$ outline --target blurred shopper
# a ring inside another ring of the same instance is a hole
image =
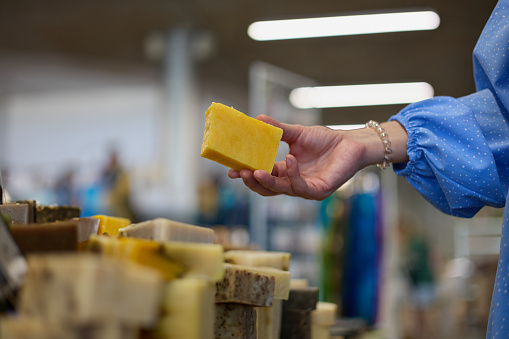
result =
[[[474,72],[477,92],[462,98],[438,97],[409,105],[380,126],[375,123],[366,124],[369,128],[347,131],[334,131],[322,126],[307,127],[281,123],[264,115],[257,118],[283,129],[283,141],[289,143],[289,153],[284,161],[277,162],[271,174],[264,171],[230,170],[229,178],[241,178],[250,189],[264,196],[283,194],[321,200],[327,197],[362,168],[378,163],[383,168],[393,161],[395,173],[404,177],[423,195],[440,210],[455,216],[472,217],[484,206],[506,207],[497,275],[492,300],[487,337],[509,337],[509,326],[506,322],[509,312],[509,294],[505,281],[509,276],[509,206],[506,202],[509,180],[509,22],[509,0],[500,0],[492,14],[474,50]]]
[[[107,164],[102,174],[102,184],[105,190],[106,196],[106,204],[108,207],[108,213],[113,216],[126,218],[130,219],[133,223],[137,221],[137,218],[131,207],[130,196],[130,186],[128,174],[121,165],[119,161],[117,150],[111,150]]]

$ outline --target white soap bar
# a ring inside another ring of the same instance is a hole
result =
[[[235,250],[234,250],[225,252],[225,261],[229,263],[250,266],[257,267],[262,266],[276,268],[281,270],[288,271],[289,270],[291,254],[286,252],[264,251]]]
[[[336,321],[337,311],[337,304],[328,302],[318,301],[316,305],[316,309],[311,312],[312,322],[313,325],[321,325],[330,326],[334,325]]]
[[[215,309],[215,285],[204,279],[187,278],[185,279],[178,279],[168,282],[167,285],[162,307],[163,313],[156,330],[158,338],[173,339],[214,339]]]
[[[224,258],[223,247],[218,244],[184,243],[185,242],[163,242],[163,251],[165,256],[169,259],[177,262],[187,268],[183,276],[186,278],[205,278],[217,282],[222,280],[224,276]]]
[[[195,242],[202,243],[214,243],[214,231],[209,228],[191,225],[175,221],[162,218],[158,218],[156,219],[130,225],[119,230],[119,236],[126,236],[161,241]]]

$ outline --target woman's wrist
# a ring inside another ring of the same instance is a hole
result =
[[[386,137],[381,137],[380,132],[373,128],[365,128],[348,131],[347,135],[358,143],[362,145],[363,151],[363,167],[371,165],[382,164],[388,155],[391,163],[399,163],[408,161],[407,152],[406,154],[408,137],[406,131],[401,124],[396,121],[391,121],[380,124]],[[384,139],[390,141],[390,155],[387,151],[387,142],[384,143]]]

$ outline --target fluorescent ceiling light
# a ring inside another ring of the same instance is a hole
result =
[[[436,12],[432,11],[414,11],[411,12],[386,13],[312,18],[279,20],[254,22],[248,28],[248,34],[252,39],[260,41],[291,39],[324,37],[348,35],[367,34],[395,32],[409,31],[430,30],[436,29],[440,23],[440,18]]]
[[[295,107],[303,109],[312,108],[343,107],[380,105],[399,104],[406,104],[426,99],[433,97],[434,92],[433,88],[430,84],[423,82],[414,82],[410,83],[372,84],[362,85],[334,86],[295,88],[290,94],[289,100]]]

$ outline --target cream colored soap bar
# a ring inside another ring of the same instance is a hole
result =
[[[141,238],[159,241],[171,241],[209,243],[212,244],[214,241],[214,231],[209,228],[191,225],[175,221],[162,218],[158,218],[156,219],[130,225],[119,230],[119,236]]]
[[[157,271],[130,262],[84,253],[85,254],[47,255],[35,255],[28,258],[28,270],[24,286],[21,292],[19,310],[22,316],[45,317],[70,322],[99,322],[105,319],[122,322],[134,327],[141,326],[153,326],[158,318],[160,301],[163,290],[163,279]]]
[[[249,266],[258,267],[262,266],[276,268],[281,270],[288,271],[289,270],[291,254],[286,252],[264,251],[236,250],[233,250],[225,252],[225,261],[229,263]]]
[[[204,279],[190,278],[184,279],[177,279],[167,283],[165,295],[163,300],[162,309],[163,314],[157,327],[156,334],[156,338],[175,339],[210,339],[214,338],[215,307],[214,301],[215,285]]]
[[[215,337],[215,339],[229,339],[233,338],[252,339],[257,339],[256,326],[256,313],[254,307],[240,304],[216,304]]]
[[[206,113],[206,122],[204,136],[201,151],[201,156],[209,159],[236,170],[246,169],[253,170],[264,170],[271,173],[275,162],[281,138],[283,133],[282,129],[273,126],[248,116],[232,108],[219,103],[212,103]]]
[[[105,321],[94,323],[71,323],[57,319],[52,319],[40,317],[36,317],[16,316],[17,317],[4,317],[0,318],[0,338],[13,339],[81,339],[85,338],[104,339],[138,339],[139,330],[114,321]]]
[[[107,256],[112,256],[118,258],[125,258],[140,264],[157,269],[168,280],[187,277],[198,277],[208,279],[214,282],[222,280],[224,275],[224,268],[223,249],[221,245],[215,244],[194,243],[186,242],[160,242],[144,239],[125,237],[118,238],[103,236],[91,236],[89,247],[91,251],[97,252]]]
[[[254,306],[266,307],[271,306],[274,298],[275,280],[274,276],[258,272],[250,267],[225,264],[225,278],[220,282],[216,283],[216,303],[235,303]]]

